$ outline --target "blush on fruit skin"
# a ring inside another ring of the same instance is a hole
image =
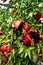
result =
[[[7,51],[6,45],[3,45],[1,48],[2,53],[3,52]]]
[[[1,48],[1,50],[2,54],[7,55],[9,53],[9,49],[8,49],[6,44],[3,44]]]
[[[30,24],[29,23],[25,21],[23,25],[24,28],[27,32],[30,28]]]
[[[30,28],[30,24],[28,22],[24,21],[22,28],[22,33],[25,33],[23,34],[27,33],[27,32]]]
[[[29,31],[28,29],[28,34],[35,33],[33,32],[37,32],[37,30],[36,29],[30,29]]]
[[[14,22],[14,31],[17,31],[18,30],[22,23],[22,21],[20,20],[18,20]]]
[[[8,58],[7,57],[3,57],[3,62],[6,64],[8,62]]]
[[[41,12],[37,12],[36,16],[35,16],[38,21],[42,16]]]
[[[23,42],[25,46],[31,46],[32,44],[31,43],[32,39],[30,35],[26,34],[28,35],[23,36],[22,41]]]

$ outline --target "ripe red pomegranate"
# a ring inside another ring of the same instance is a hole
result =
[[[22,32],[23,34],[27,33],[27,32],[30,28],[30,24],[29,23],[25,21],[23,24],[22,28]]]
[[[35,16],[38,21],[42,16],[41,12],[37,12],[36,16]]]
[[[30,34],[34,40],[38,41],[43,40],[43,38],[39,32],[38,30],[32,29],[28,31],[28,34]]]
[[[17,31],[20,27],[22,23],[22,21],[20,20],[18,20],[14,22],[14,31]]]
[[[40,18],[42,18],[42,16],[41,12],[37,12],[36,16],[35,16],[37,20],[37,23],[41,24],[41,22]]]
[[[6,44],[3,44],[1,48],[1,52],[5,55],[8,54],[9,51]]]
[[[28,35],[23,36],[22,41],[23,42],[25,46],[33,46],[35,44],[33,44],[31,36],[27,34]]]
[[[3,57],[3,62],[6,64],[8,62],[8,58],[7,57]]]

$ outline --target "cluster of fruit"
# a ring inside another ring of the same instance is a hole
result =
[[[26,46],[31,45],[29,46],[34,45],[34,41],[37,42],[35,41],[43,40],[43,38],[39,32],[38,30],[34,29],[30,29],[30,24],[27,22],[26,21],[22,22],[22,20],[18,20],[14,22],[14,26],[13,29],[14,27],[14,32],[18,30],[18,29],[23,33],[23,37],[22,40]],[[42,14],[39,12],[37,12],[37,14],[35,16],[39,24],[40,23],[41,23]],[[4,32],[5,31],[0,31],[0,34],[3,34]]]
[[[12,44],[9,49],[7,46],[7,43],[2,43],[2,45],[0,51],[0,52],[3,56],[3,62],[6,64],[8,60],[7,55],[10,53],[12,53],[12,51],[14,48],[14,46]]]
[[[32,29],[30,28],[30,24],[27,22],[26,21],[22,22],[22,20],[17,20],[16,22],[15,20],[14,27],[13,27],[15,32],[16,31],[19,29],[23,34],[22,43],[23,41],[24,45],[29,46],[33,46],[34,44],[34,42],[40,42],[38,41],[43,40],[43,38],[38,30],[34,29]],[[37,14],[35,16],[39,24],[40,22],[41,24],[41,20],[42,14],[40,12],[37,12]]]
[[[13,29],[15,33],[17,30],[20,30],[23,35],[23,36],[21,40],[25,46],[34,46],[35,44],[33,43],[38,42],[40,42],[38,41],[43,40],[43,37],[38,30],[34,29],[32,29],[30,28],[30,24],[27,22],[26,21],[22,22],[22,20],[17,20],[14,22]],[[7,47],[7,43],[3,43],[0,50],[3,55],[4,55],[3,60],[4,63],[7,63],[8,59],[6,56],[7,54],[11,53],[14,48],[15,47],[11,45],[11,47],[9,48]],[[37,12],[37,14],[35,16],[39,24],[40,23],[41,23],[42,14],[39,12]],[[4,31],[1,30],[0,33],[0,35],[4,34]]]

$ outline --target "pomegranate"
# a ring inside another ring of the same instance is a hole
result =
[[[42,16],[41,12],[37,12],[36,16],[35,16],[38,21]]]
[[[29,23],[25,21],[23,24],[22,28],[22,32],[23,34],[27,33],[27,32],[30,28],[30,24]]]
[[[35,44],[32,43],[32,39],[30,35],[26,34],[27,35],[23,36],[22,41],[23,42],[25,46],[31,46]]]
[[[20,20],[18,20],[14,22],[14,31],[17,31],[20,27],[22,23],[22,21]]]
[[[8,54],[9,50],[10,49],[8,49],[6,44],[2,44],[1,51],[4,55]]]
[[[39,32],[38,30],[32,29],[28,31],[28,34],[30,34],[34,40],[38,41],[43,40],[43,38]]]
[[[3,62],[6,64],[8,62],[8,58],[4,56],[3,58]]]

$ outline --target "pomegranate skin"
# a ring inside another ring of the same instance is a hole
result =
[[[42,16],[41,12],[37,12],[37,14],[35,16],[37,20],[37,23],[40,24],[41,24],[41,20],[39,20],[43,17]]]
[[[41,12],[37,12],[36,16],[35,16],[38,21],[42,16]]]
[[[3,52],[7,51],[6,45],[4,45],[6,44],[2,45],[1,50]]]
[[[3,57],[3,61],[5,65],[8,61],[8,58],[7,57]]]
[[[20,27],[22,23],[22,21],[20,20],[18,20],[14,22],[14,31],[17,31]]]
[[[27,33],[27,32],[30,28],[30,24],[29,23],[25,21],[22,26],[22,32],[23,34]]]
[[[2,54],[7,55],[9,53],[9,49],[8,49],[6,44],[2,44],[1,50]]]
[[[35,41],[40,42],[38,41],[43,40],[43,36],[41,36],[40,32],[38,30],[32,29],[28,31],[28,35],[29,33]]]
[[[22,41],[25,46],[31,46],[32,44],[32,40],[31,36],[27,34],[28,35],[23,36]]]

